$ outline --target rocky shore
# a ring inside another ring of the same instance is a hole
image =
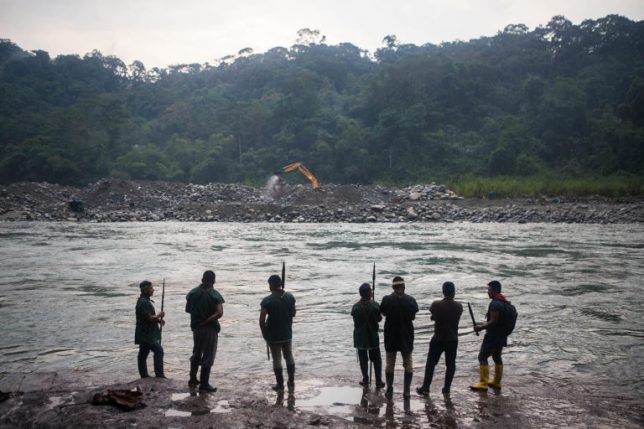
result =
[[[613,199],[601,197],[571,199],[555,196],[515,199],[468,199],[460,197],[442,185],[432,184],[412,186],[404,189],[375,186],[326,184],[314,191],[311,186],[280,184],[270,189],[234,184],[214,184],[202,185],[166,182],[131,181],[104,179],[81,188],[45,183],[17,183],[0,187],[0,221],[63,221],[96,222],[157,221],[317,223],[342,222],[358,223],[375,222],[441,222],[588,223],[644,223],[644,198],[634,197]]]
[[[69,370],[54,373],[0,374],[0,427],[19,428],[79,429],[140,427],[145,428],[255,428],[259,429],[324,427],[337,429],[360,428],[437,428],[476,427],[515,428],[559,427],[576,428],[601,427],[641,427],[643,406],[638,399],[607,395],[602,386],[591,378],[570,380],[539,379],[532,377],[510,377],[502,390],[483,393],[472,392],[467,386],[475,374],[458,374],[450,395],[442,395],[435,385],[428,399],[413,393],[411,399],[404,399],[397,383],[392,401],[387,401],[381,390],[360,388],[355,381],[329,377],[319,378],[299,377],[294,394],[275,393],[268,386],[268,381],[249,378],[235,378],[228,374],[217,378],[218,392],[202,394],[188,387],[184,374],[174,379],[137,379],[133,381],[116,383],[103,380],[95,375]],[[116,390],[140,392],[140,406],[130,412],[113,405],[94,405],[94,397]]]

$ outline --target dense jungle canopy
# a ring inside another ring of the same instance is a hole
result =
[[[298,42],[289,48],[277,47],[258,55],[248,49],[210,64],[184,64],[148,69],[138,60],[127,66],[120,59],[94,51],[84,56],[62,55],[52,58],[46,51],[25,51],[9,40],[0,40],[0,183],[33,180],[79,185],[105,177],[182,181],[263,183],[270,173],[291,162],[302,161],[325,183],[409,183],[472,176],[520,176],[546,174],[573,176],[640,175],[644,174],[644,21],[635,22],[621,16],[611,15],[575,25],[560,15],[531,31],[523,24],[509,25],[492,37],[419,46],[399,43],[395,35],[385,36],[382,48],[371,54],[349,43],[327,45],[318,30],[300,30]]]

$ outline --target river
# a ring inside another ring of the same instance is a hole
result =
[[[186,292],[198,284],[203,270],[212,269],[218,274],[215,287],[226,299],[218,352],[213,372],[269,376],[270,368],[258,326],[259,302],[268,292],[267,277],[281,272],[282,260],[287,264],[286,288],[296,296],[298,312],[294,324],[294,350],[299,372],[304,375],[329,375],[359,378],[352,338],[351,306],[358,298],[358,285],[371,280],[372,264],[376,264],[376,300],[391,292],[391,279],[398,274],[406,279],[408,293],[416,298],[421,310],[416,319],[415,370],[421,375],[432,330],[427,307],[441,295],[441,284],[449,279],[456,284],[457,300],[471,303],[477,319],[482,319],[489,301],[485,284],[493,278],[501,281],[505,295],[516,305],[520,317],[504,355],[507,379],[529,377],[554,385],[586,380],[606,395],[638,400],[644,391],[644,305],[642,283],[644,276],[644,225],[488,224],[337,224],[185,223],[172,222],[99,224],[17,222],[0,224],[0,325],[0,366],[4,373],[69,370],[122,379],[137,378],[134,307],[139,294],[138,283],[146,278],[156,284],[154,300],[157,310],[161,307],[161,285],[165,278],[166,325],[163,331],[167,375],[186,379],[191,343],[189,316],[184,310]],[[466,334],[472,327],[466,311],[461,322],[457,377],[475,378],[481,337]]]

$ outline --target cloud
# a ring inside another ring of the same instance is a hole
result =
[[[385,3],[363,0],[328,0],[324,2],[285,0],[185,0],[181,2],[173,0],[55,0],[0,0],[3,13],[0,17],[1,37],[11,39],[24,49],[44,49],[53,56],[63,53],[85,54],[96,48],[106,55],[116,55],[128,64],[137,58],[150,67],[180,63],[209,62],[247,47],[261,53],[275,46],[290,46],[295,42],[297,30],[305,27],[320,30],[331,44],[347,42],[372,51],[380,47],[383,37],[388,34],[396,34],[401,42],[419,44],[471,39],[486,35],[491,36],[509,24],[524,23],[531,28],[546,24],[552,16],[562,14],[577,24],[587,18],[596,18],[615,13],[637,20],[644,19],[644,2],[640,0],[614,0],[610,2],[595,0],[543,0],[539,1],[517,0],[444,0],[409,0]]]

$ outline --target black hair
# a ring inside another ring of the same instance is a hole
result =
[[[443,295],[452,299],[455,295],[455,286],[453,282],[449,281],[443,283],[442,288]]]
[[[371,293],[371,288],[370,284],[366,283],[363,283],[359,288],[359,293],[362,298],[369,298]]]
[[[207,284],[214,284],[216,279],[215,273],[210,270],[208,270],[203,273],[202,279],[202,283]]]
[[[501,293],[501,291],[502,287],[500,282],[495,280],[488,282],[488,286],[492,287],[497,293]]]
[[[147,280],[143,280],[139,285],[139,286],[141,290],[145,289],[153,284],[149,281]]]
[[[279,275],[272,275],[268,278],[268,282],[272,289],[273,288],[280,288],[282,287],[282,283],[281,279]]]

